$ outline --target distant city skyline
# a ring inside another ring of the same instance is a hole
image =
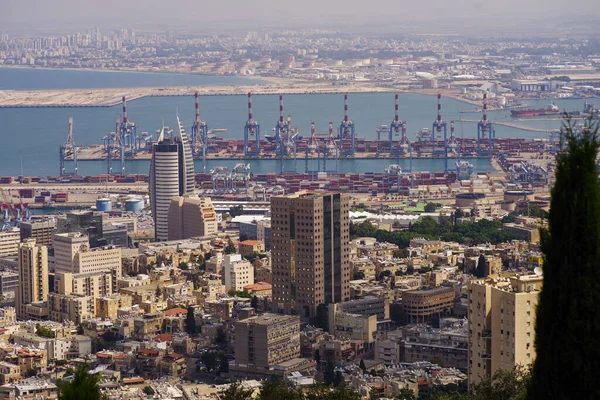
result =
[[[591,0],[575,0],[566,4],[559,0],[521,2],[514,0],[499,2],[468,1],[448,2],[441,0],[430,0],[427,7],[417,2],[397,2],[390,0],[367,2],[332,0],[325,2],[310,0],[299,2],[277,2],[273,0],[214,2],[209,4],[184,0],[165,1],[161,0],[109,0],[101,2],[90,1],[58,0],[50,2],[38,2],[31,0],[6,0],[0,14],[0,25],[2,31],[36,34],[46,31],[68,31],[95,24],[105,27],[130,26],[140,29],[158,31],[170,29],[208,34],[234,34],[244,30],[263,30],[287,28],[329,28],[351,33],[366,32],[377,34],[408,33],[450,33],[471,34],[496,32],[508,35],[515,34],[536,36],[561,31],[563,25],[571,25],[574,19],[581,22],[579,29],[569,32],[577,34],[581,29],[592,31],[592,27],[600,16],[600,12]]]

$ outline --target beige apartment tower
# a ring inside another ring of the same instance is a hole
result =
[[[48,254],[47,247],[42,245],[37,245],[35,239],[25,239],[19,248],[19,260],[18,271],[20,284],[17,288],[16,295],[16,307],[17,317],[20,319],[36,318],[40,316],[30,315],[28,304],[47,302],[48,298]]]
[[[350,267],[349,262],[350,249],[349,238],[349,195],[337,193],[324,193],[300,192],[290,195],[271,198],[271,234],[273,290],[272,308],[274,312],[299,315],[302,320],[311,321],[317,318],[317,307],[349,300]]]
[[[217,234],[218,230],[217,216],[210,198],[203,198],[187,196],[177,196],[172,198],[168,213],[168,240],[180,240],[195,237],[200,237]]]
[[[498,370],[509,370],[518,365],[527,366],[533,362],[536,354],[534,346],[535,330],[535,312],[543,280],[541,276],[533,275],[491,276],[486,279],[472,280],[468,285],[469,297],[468,320],[469,337],[468,346],[469,357],[468,374],[469,384],[478,383],[483,379],[492,377]]]

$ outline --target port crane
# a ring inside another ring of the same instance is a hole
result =
[[[338,169],[338,162],[340,154],[340,146],[335,137],[333,131],[333,124],[330,120],[329,125],[328,136],[326,140],[325,146],[325,150],[323,153],[323,172],[331,172],[337,173]],[[335,159],[335,169],[332,171],[327,171],[327,160],[331,158]],[[337,137],[341,136],[339,131],[338,131]]]
[[[246,156],[255,157],[260,155],[260,124],[253,119],[252,108],[252,95],[249,91],[248,95],[248,120],[244,127],[244,155]]]
[[[410,152],[410,143],[406,135],[406,121],[399,120],[398,94],[395,94],[395,114],[394,118],[390,124],[388,140],[389,139],[390,156],[395,156],[399,160],[400,156],[404,156]],[[399,137],[399,140],[394,141],[394,137]]]
[[[289,114],[287,120],[284,119],[283,106],[283,96],[279,95],[279,119],[274,129],[275,133],[276,156],[280,158],[280,173],[282,174],[284,170],[284,159],[293,154],[295,161],[296,159],[296,154],[298,130],[292,128],[291,117]],[[294,172],[296,168],[294,162]]]
[[[79,148],[75,145],[73,137],[73,117],[69,117],[69,125],[67,138],[64,144],[61,145],[59,149],[59,173],[61,177],[71,174],[66,172],[65,163],[65,158],[71,156],[73,160],[74,165],[74,169],[72,174],[76,176],[78,173],[78,164],[77,155]]]
[[[208,127],[206,123],[200,119],[198,91],[194,93],[195,100],[195,120],[191,130],[191,143],[192,151],[194,156],[201,154],[203,161],[203,172],[206,173],[206,155],[208,151]]]
[[[491,156],[493,152],[495,135],[495,131],[490,120],[487,119],[487,95],[485,92],[483,95],[483,113],[482,120],[479,121],[477,125],[477,154],[481,156]]]
[[[353,122],[349,119],[348,112],[348,96],[347,92],[344,96],[344,118],[340,125],[338,136],[339,139],[340,155],[345,157],[350,156],[354,156],[355,152],[355,127]]]
[[[311,122],[311,136],[307,145],[305,149],[305,173],[314,175],[320,171],[320,167],[322,154],[322,147],[317,135],[315,124],[314,122]],[[316,170],[309,170],[309,159],[314,157],[316,154]]]
[[[448,170],[448,152],[447,131],[447,127],[446,122],[442,119],[441,108],[441,94],[437,94],[437,117],[434,121],[432,126],[431,135],[431,148],[433,156],[438,156],[443,155],[445,159],[445,172],[449,171]],[[440,144],[440,139],[443,139],[442,144]]]

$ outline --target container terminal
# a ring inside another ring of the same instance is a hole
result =
[[[477,128],[475,137],[457,137],[454,129],[455,121],[445,121],[442,117],[442,95],[437,96],[437,114],[431,126],[419,129],[416,133],[417,140],[412,141],[407,138],[407,120],[402,120],[398,114],[398,95],[395,95],[394,114],[389,124],[379,126],[376,131],[377,139],[363,139],[356,133],[354,123],[350,117],[349,96],[344,94],[344,114],[339,125],[329,121],[328,127],[320,132],[313,122],[310,127],[310,134],[302,135],[300,127],[293,125],[292,116],[284,114],[283,94],[279,96],[279,118],[270,130],[253,118],[252,105],[252,94],[248,93],[248,120],[240,127],[243,134],[240,138],[222,138],[217,135],[225,130],[210,128],[210,122],[201,119],[197,92],[194,97],[196,114],[191,127],[191,139],[194,158],[203,160],[206,173],[206,159],[234,160],[269,159],[282,161],[279,173],[283,172],[283,160],[295,160],[294,172],[309,173],[309,159],[316,172],[336,171],[337,160],[346,158],[365,159],[376,159],[407,160],[436,158],[445,160],[444,173],[453,168],[453,163],[468,158],[489,158],[495,155],[513,151],[542,151],[549,146],[548,140],[516,138],[496,138],[494,124],[521,128],[510,122],[493,122],[487,118],[487,102],[484,94],[481,120],[464,119],[458,122],[476,123]],[[122,176],[126,175],[124,160],[150,159],[151,155],[148,151],[155,137],[147,132],[138,132],[138,126],[128,118],[126,98],[122,97],[123,113],[116,121],[115,130],[102,138],[102,143],[86,147],[75,146],[71,138],[60,148],[61,165],[67,160],[85,160],[106,161],[106,174],[118,173]],[[115,159],[123,161],[121,171],[112,171],[112,163]],[[524,128],[545,133],[555,137],[559,132],[533,128]]]
[[[248,93],[248,119],[243,127],[243,139],[221,139],[216,134],[223,130],[209,128],[209,122],[201,120],[198,96],[195,96],[195,115],[190,137],[195,158],[204,160],[203,167],[195,174],[196,186],[201,193],[223,201],[268,201],[270,196],[306,190],[328,190],[352,193],[372,198],[383,197],[449,198],[459,193],[469,192],[483,178],[488,181],[489,190],[494,191],[496,183],[502,186],[511,185],[530,188],[547,188],[551,181],[554,155],[561,150],[562,143],[559,131],[549,131],[547,139],[496,138],[493,123],[487,117],[487,103],[484,95],[481,119],[477,123],[477,132],[474,138],[456,137],[453,121],[446,122],[442,116],[441,94],[437,98],[437,113],[430,128],[422,128],[416,133],[417,139],[411,142],[407,137],[407,122],[398,115],[398,95],[395,96],[394,114],[389,125],[378,127],[376,140],[366,140],[357,136],[350,115],[348,94],[344,95],[344,114],[337,128],[332,121],[325,132],[319,133],[313,122],[308,136],[299,136],[299,128],[293,125],[291,116],[285,117],[283,95],[279,96],[279,116],[271,133],[261,134],[261,123],[253,119],[252,94]],[[115,120],[115,130],[103,137],[103,144],[93,147],[98,159],[106,162],[107,173],[97,176],[80,176],[77,161],[92,158],[84,155],[91,150],[77,145],[73,132],[73,121],[70,117],[65,143],[59,145],[59,174],[55,177],[0,177],[0,221],[20,221],[31,217],[30,209],[51,207],[62,208],[86,206],[112,192],[132,196],[124,204],[137,209],[141,207],[140,198],[146,195],[148,176],[144,174],[127,174],[125,160],[151,158],[146,149],[151,147],[153,136],[140,130],[127,114],[127,99],[122,97],[123,114]],[[281,159],[281,170],[264,174],[253,174],[248,164],[240,162],[230,169],[222,165],[206,170],[206,159]],[[389,159],[390,163],[385,170],[359,173],[341,173],[338,168],[338,160],[347,158],[376,158]],[[395,159],[436,158],[445,160],[443,171],[413,171],[411,162],[408,169],[403,169]],[[478,174],[467,159],[476,157],[489,158],[496,172]],[[283,171],[283,160],[295,160],[293,171]],[[112,171],[112,160],[122,160],[120,171]],[[585,112],[594,111],[593,106],[587,105]],[[82,199],[76,194],[77,188],[82,190]],[[178,129],[185,129],[178,117]],[[160,130],[172,130],[165,125]],[[68,170],[66,160],[72,161]]]

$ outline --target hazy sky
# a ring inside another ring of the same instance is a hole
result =
[[[0,31],[19,27],[23,29],[63,29],[67,31],[91,24],[149,27],[155,26],[157,30],[179,24],[182,30],[201,29],[206,26],[210,27],[218,25],[222,28],[237,27],[249,29],[254,25],[256,30],[287,26],[322,26],[329,21],[337,28],[346,21],[351,28],[381,23],[402,25],[406,23],[413,24],[419,20],[480,17],[478,24],[485,24],[487,20],[494,24],[509,24],[516,19],[554,17],[566,15],[600,16],[600,6],[597,0],[429,0],[425,1],[407,0],[251,0],[49,0],[0,0]]]

